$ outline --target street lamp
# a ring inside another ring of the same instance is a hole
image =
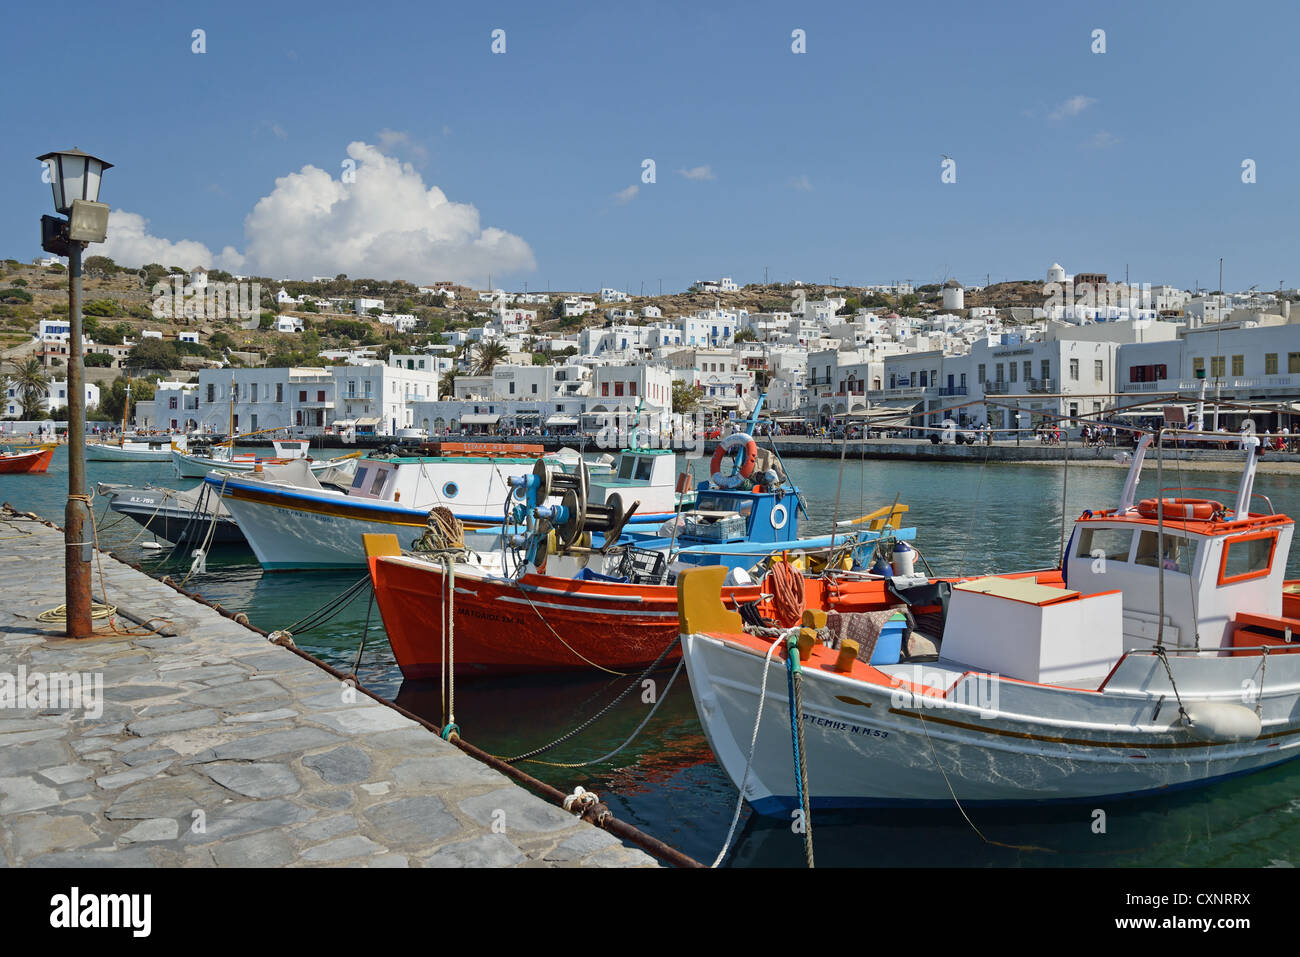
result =
[[[85,513],[88,509],[84,460],[85,428],[85,405],[81,299],[82,251],[89,242],[102,243],[106,237],[109,207],[97,201],[103,174],[112,164],[75,149],[48,153],[36,158],[43,163],[52,189],[55,209],[69,218],[42,216],[42,248],[47,252],[68,257],[70,338],[67,369],[68,395],[69,492],[65,510],[65,591],[66,635],[70,638],[88,637],[93,633],[90,585],[91,544],[85,535]]]

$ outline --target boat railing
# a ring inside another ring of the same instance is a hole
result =
[[[1220,493],[1235,499],[1237,492],[1233,490],[1219,488],[1178,486],[1180,487],[1168,487],[1160,490],[1160,498],[1165,497],[1166,493],[1199,492],[1211,492]],[[1268,507],[1270,515],[1277,514],[1270,498],[1264,494],[1252,491],[1251,496],[1252,500],[1257,497],[1263,500]]]

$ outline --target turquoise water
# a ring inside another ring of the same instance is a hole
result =
[[[818,865],[1249,866],[1300,862],[1300,762],[1207,788],[1145,801],[1106,802],[1106,833],[1094,833],[1093,807],[970,811],[970,824],[955,810],[819,813],[813,819]],[[1060,552],[1063,484],[1066,516],[1073,520],[1084,508],[1114,505],[1126,474],[1120,469],[1072,467],[1066,475],[1060,467],[862,461],[849,458],[841,474],[837,461],[793,459],[786,466],[809,500],[811,519],[805,534],[827,533],[834,514],[847,519],[898,499],[910,506],[909,520],[919,528],[916,544],[939,574],[994,572],[1056,565]],[[736,791],[713,759],[697,719],[683,672],[640,738],[608,764],[594,769],[561,769],[530,763],[520,767],[566,791],[579,784],[600,794],[618,817],[710,864],[723,843],[734,807]],[[562,678],[520,678],[457,684],[456,719],[467,741],[507,757],[549,742],[599,710],[625,687],[627,679],[580,675]],[[364,574],[262,574],[250,551],[234,548],[216,551],[186,586],[269,629],[287,627],[333,597]],[[403,682],[385,640],[377,610],[368,615],[368,594],[364,592],[321,630],[296,635],[299,645],[333,664],[351,668],[363,633],[368,636],[359,674],[366,685],[437,722],[441,711],[438,683]],[[802,840],[783,822],[752,818],[746,808],[728,864],[735,866],[803,866]],[[602,755],[623,742],[647,713],[638,690],[587,732],[542,757],[557,762],[578,762]],[[61,523],[66,493],[66,450],[59,449],[46,476],[0,476],[0,500]],[[139,525],[117,517],[96,499],[101,545],[180,581],[190,559],[161,565],[162,552],[145,550]],[[188,488],[200,481],[175,478],[170,463],[88,463],[89,480]],[[1282,512],[1300,515],[1300,485],[1288,475],[1259,475],[1256,486]],[[1182,472],[1182,487],[1236,488],[1236,472]],[[1155,495],[1156,469],[1150,463],[1139,494]],[[1288,577],[1300,577],[1300,559],[1291,554]],[[1178,471],[1169,468],[1163,484],[1179,486]],[[655,676],[662,690],[671,674],[670,668]]]

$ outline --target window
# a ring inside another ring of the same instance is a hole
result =
[[[1219,586],[1266,576],[1269,572],[1277,539],[1277,532],[1258,532],[1227,540],[1224,544],[1218,581]]]
[[[1069,359],[1069,377],[1071,381],[1078,381],[1079,377],[1079,359]]]
[[[1288,373],[1293,374],[1300,373],[1300,353],[1288,353]]]
[[[1132,538],[1132,532],[1126,529],[1104,528],[1085,528],[1080,531],[1075,557],[1083,559],[1092,558],[1115,562],[1128,562]],[[1105,569],[1098,569],[1100,573]]]
[[[535,395],[538,393],[538,387],[536,383],[531,384],[531,393]]]
[[[967,373],[960,373],[960,387],[964,390],[967,386]]]
[[[637,383],[633,381],[629,383],[629,396],[637,396]],[[534,389],[535,392],[535,386]]]
[[[1165,570],[1190,575],[1196,551],[1196,543],[1181,535],[1171,534],[1167,531],[1164,536],[1163,563]],[[1158,568],[1157,557],[1159,536],[1157,531],[1142,531],[1139,536],[1135,564]]]
[[[174,410],[178,408],[178,401],[176,396],[170,396],[169,399],[169,409]]]
[[[1043,380],[1050,379],[1050,360],[1045,359],[1040,362],[1040,375]]]
[[[279,403],[283,402],[283,383],[276,383],[276,402]]]
[[[986,382],[986,364],[978,364],[977,371],[977,382],[982,385]],[[892,386],[892,380],[891,382],[891,388]]]
[[[996,383],[1002,383],[1004,380],[1004,372],[1002,363],[997,363],[995,367],[996,379]]]
[[[1278,353],[1270,353],[1265,355],[1265,375],[1275,375],[1278,371]]]
[[[1018,377],[1018,364],[1012,361],[1009,365],[1010,382],[1016,382]]]
[[[1215,356],[1211,358],[1211,377],[1218,378],[1225,376],[1225,357],[1221,356]]]
[[[1244,376],[1244,355],[1234,355],[1232,358],[1232,376]]]
[[[621,381],[619,381],[614,384],[614,393],[616,397],[623,396],[624,394],[624,383]]]
[[[250,401],[256,403],[258,400],[258,383],[251,383],[251,392]]]
[[[207,396],[206,401],[212,404],[215,400],[215,386],[212,382],[207,385]]]
[[[508,391],[512,396],[515,392],[515,384],[512,380],[509,384],[509,389]]]
[[[307,394],[306,390],[300,390],[298,396],[298,402],[307,402]]]
[[[1026,382],[1030,381],[1032,378],[1032,360],[1025,360],[1023,363],[1023,377]]]
[[[319,402],[325,402],[325,390],[318,390],[316,396],[317,396],[316,401]]]
[[[1104,378],[1104,364],[1103,360],[1094,360],[1094,379],[1101,382]]]
[[[1194,377],[1199,378],[1205,378],[1205,362],[1204,357],[1195,357],[1193,360],[1193,367]]]
[[[601,394],[604,398],[609,396],[609,383],[604,381],[601,385]]]

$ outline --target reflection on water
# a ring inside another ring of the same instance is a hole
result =
[[[1294,764],[1201,789],[1145,800],[1086,806],[969,810],[971,824],[956,810],[817,812],[812,821],[818,866],[904,865],[1027,866],[1222,865],[1263,866],[1300,860],[1300,765]],[[1086,508],[1114,505],[1122,485],[1124,470],[1056,467],[860,461],[848,458],[840,481],[838,461],[789,459],[786,466],[805,494],[811,514],[803,534],[827,534],[835,517],[851,518],[898,499],[910,506],[908,520],[919,528],[917,544],[937,572],[972,574],[1057,564],[1062,536],[1062,496],[1068,522]],[[684,671],[653,719],[628,748],[599,768],[560,768],[528,761],[519,767],[566,792],[578,785],[597,792],[618,817],[710,864],[723,844],[735,805],[736,791],[712,757],[696,717]],[[581,675],[463,680],[456,686],[456,720],[466,739],[494,754],[512,756],[547,744],[602,710],[632,679]],[[217,548],[185,586],[271,630],[288,627],[342,593],[363,573],[263,573],[246,547]],[[367,641],[359,672],[364,685],[435,722],[442,720],[439,682],[403,682],[366,589],[324,626],[294,635],[297,644],[335,666],[350,671],[363,635]],[[727,863],[732,866],[803,866],[803,842],[786,821],[758,818],[745,809]],[[552,763],[576,763],[600,756],[622,744],[650,709],[639,687],[589,729],[538,757]],[[0,500],[60,522],[66,494],[66,449],[59,449],[46,476],[0,476]],[[104,499],[95,500],[101,544],[157,573],[183,578],[192,559],[143,549],[139,525],[104,512]],[[199,480],[175,478],[170,463],[89,462],[89,480],[188,488]],[[1281,512],[1300,513],[1300,488],[1288,476],[1259,475],[1256,486]],[[1184,472],[1181,485],[1236,488],[1237,472]],[[1155,496],[1156,471],[1151,463],[1139,491],[1142,498]],[[657,690],[665,687],[672,668],[653,674]],[[1177,487],[1180,475],[1170,468],[1163,484]],[[1300,561],[1292,554],[1289,575],[1300,578]]]

